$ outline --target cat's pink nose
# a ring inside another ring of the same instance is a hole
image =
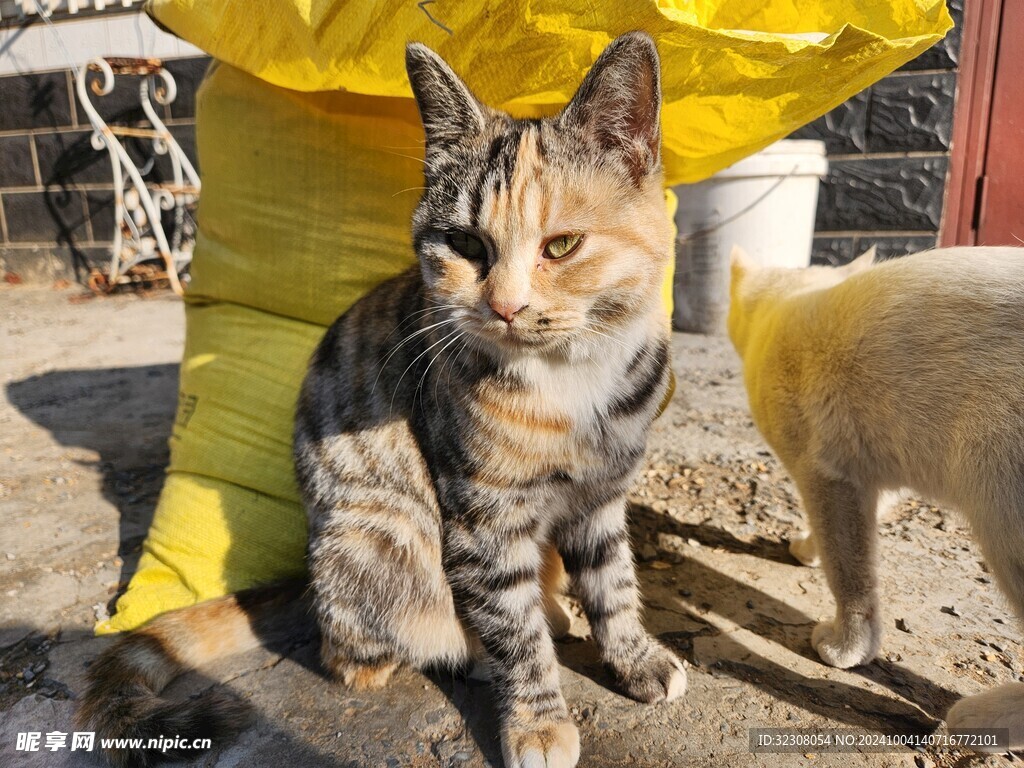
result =
[[[527,306],[525,303],[513,302],[504,302],[495,300],[491,300],[490,305],[493,311],[507,323],[512,324],[516,314]]]

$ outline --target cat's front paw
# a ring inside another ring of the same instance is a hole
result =
[[[570,722],[543,721],[527,726],[518,725],[503,727],[501,739],[505,768],[574,768],[578,762],[580,751],[580,742],[577,728]]]
[[[678,657],[659,643],[652,641],[649,652],[637,662],[622,666],[613,666],[620,685],[626,694],[640,702],[650,703],[671,701],[685,694],[687,682],[685,669]]]
[[[1024,749],[1024,683],[1012,683],[996,687],[982,693],[962,699],[951,708],[946,718],[948,729],[952,732],[970,729],[1008,729],[1010,738],[1009,749],[1014,751]],[[996,748],[973,747],[976,751],[989,752],[1006,752],[1006,747]]]
[[[789,542],[789,552],[795,559],[803,565],[810,567],[818,567],[821,562],[816,540],[810,530],[797,535]]]
[[[848,668],[869,663],[877,656],[881,643],[881,628],[877,619],[856,616],[842,622],[838,620],[820,622],[812,632],[812,645],[825,663],[838,668]]]

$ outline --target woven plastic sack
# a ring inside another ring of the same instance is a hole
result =
[[[275,85],[301,91],[345,90],[353,93],[408,98],[411,94],[404,70],[404,46],[410,39],[427,44],[443,56],[484,102],[522,116],[552,113],[565,104],[598,54],[618,35],[638,28],[655,36],[662,60],[664,158],[669,185],[699,181],[774,142],[846,100],[937,42],[953,26],[943,0],[437,0],[425,3],[406,0],[151,0],[152,12],[161,23],[218,58]]]
[[[676,8],[650,2],[517,0],[494,3],[333,2],[206,0],[157,0],[149,10],[163,25],[227,63],[214,66],[197,95],[197,140],[204,184],[198,211],[200,228],[186,303],[187,335],[169,472],[135,575],[113,618],[96,626],[99,634],[133,629],[159,613],[263,582],[299,575],[304,571],[305,519],[294,484],[290,448],[295,397],[308,357],[326,326],[365,292],[413,263],[409,222],[422,182],[422,132],[403,70],[404,43],[411,38],[425,42],[444,55],[484,101],[522,116],[553,113],[567,101],[598,53],[618,33],[639,27],[655,35],[663,60],[665,161],[670,183],[700,179],[790,132],[935,43],[951,24],[942,3],[917,0],[768,0],[753,14],[748,0],[701,0]],[[780,35],[827,32],[819,44]]]

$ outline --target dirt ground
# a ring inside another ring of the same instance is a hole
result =
[[[1024,762],[1012,756],[979,757],[943,749],[842,754],[803,750],[794,754],[753,754],[747,741],[750,727],[851,728],[892,737],[941,731],[943,714],[958,697],[1024,677],[1022,635],[996,590],[961,520],[947,511],[912,500],[882,525],[882,580],[888,617],[882,658],[867,667],[843,672],[820,664],[808,640],[815,621],[832,613],[832,601],[821,572],[797,565],[784,544],[802,523],[793,487],[750,423],[737,359],[725,339],[675,336],[676,397],[653,431],[646,470],[632,493],[633,532],[650,628],[689,663],[689,693],[679,702],[657,707],[639,705],[616,693],[578,616],[572,637],[559,643],[564,693],[582,732],[582,766],[1002,766]],[[110,298],[75,302],[76,291],[0,287],[0,354],[3,391],[0,408],[0,766],[96,766],[99,760],[80,751],[16,752],[17,732],[73,731],[70,719],[86,666],[109,640],[92,638],[91,628],[133,569],[162,482],[184,332],[182,305],[171,296]],[[501,766],[487,685],[450,673],[400,672],[388,690],[355,696],[321,677],[312,640],[299,638],[284,649],[261,649],[183,678],[171,690],[184,696],[223,681],[254,704],[259,719],[246,733],[188,764],[194,766]]]

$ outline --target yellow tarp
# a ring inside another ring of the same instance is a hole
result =
[[[295,489],[290,454],[294,402],[309,354],[328,324],[370,288],[413,263],[409,222],[422,182],[422,132],[402,67],[404,42],[419,39],[442,53],[484,101],[521,115],[551,112],[566,103],[594,58],[617,33],[642,28],[655,35],[662,58],[666,104],[664,116],[666,163],[670,182],[699,179],[771,142],[832,107],[937,41],[951,23],[938,0],[701,0],[673,5],[619,0],[468,2],[318,2],[311,0],[156,0],[150,10],[160,22],[224,62],[209,73],[197,97],[197,142],[203,185],[198,214],[199,233],[186,302],[187,336],[169,472],[136,573],[113,618],[97,627],[99,634],[131,629],[162,612],[259,583],[300,574],[304,570],[305,520]],[[823,32],[820,44],[778,35]]]
[[[346,90],[353,93],[408,98],[411,93],[404,70],[404,45],[411,40],[425,43],[441,54],[484,102],[522,116],[554,111],[565,104],[598,54],[616,35],[639,28],[655,37],[662,59],[664,154],[669,185],[701,180],[789,133],[847,99],[937,42],[953,25],[942,0],[524,0],[437,0],[423,4],[412,0],[151,0],[152,13],[168,28],[222,60],[277,86],[300,91]]]

